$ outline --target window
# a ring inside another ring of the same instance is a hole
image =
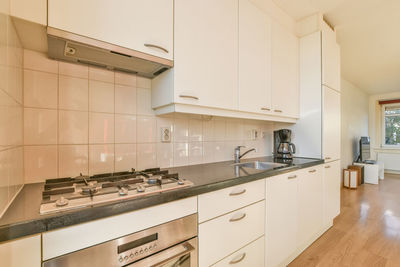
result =
[[[398,104],[394,104],[390,105],[385,105],[382,107],[383,117],[383,134],[384,140],[382,140],[384,145],[389,146],[400,146],[400,105]]]

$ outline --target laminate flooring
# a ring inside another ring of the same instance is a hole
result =
[[[362,185],[356,190],[346,189],[342,189],[341,194],[341,213],[334,221],[334,225],[300,255],[288,265],[291,267],[302,266],[317,266],[321,267],[330,266],[354,266],[359,267],[375,266],[400,267],[400,175],[389,174],[385,174],[385,179],[380,181],[379,185],[374,185],[368,184]]]

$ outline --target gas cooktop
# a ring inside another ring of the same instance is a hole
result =
[[[40,214],[46,214],[80,208],[122,200],[136,198],[172,190],[176,190],[194,185],[193,183],[187,180],[179,178],[178,173],[169,174],[167,170],[160,170],[160,168],[154,168],[141,171],[130,170],[132,171],[112,173],[107,173],[90,176],[81,175],[76,177],[49,179],[46,180],[42,194],[43,199],[40,208]]]

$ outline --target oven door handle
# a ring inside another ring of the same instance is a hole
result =
[[[174,259],[179,258],[190,253],[194,251],[195,249],[189,242],[185,242],[183,243],[155,254],[151,256],[139,261],[132,264],[132,267],[141,266],[159,267],[164,265],[170,261]]]

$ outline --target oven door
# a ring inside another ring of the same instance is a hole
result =
[[[133,267],[187,267],[198,267],[197,248],[197,238],[194,238],[174,246],[155,254],[136,262],[126,266]]]

